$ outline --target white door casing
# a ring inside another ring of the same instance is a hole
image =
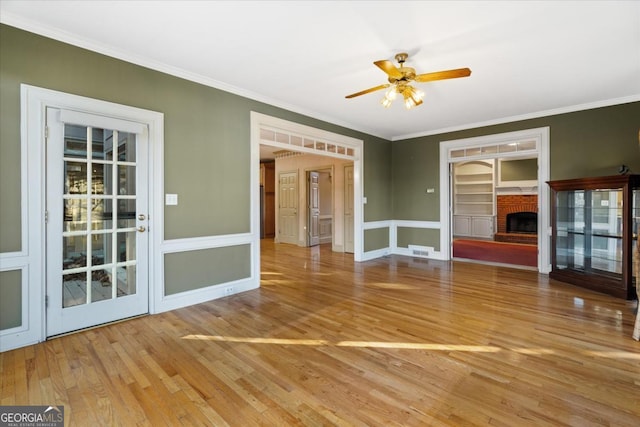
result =
[[[45,184],[46,159],[45,152],[45,125],[47,108],[57,108],[100,115],[143,124],[147,127],[149,142],[149,228],[149,244],[152,254],[149,258],[149,283],[154,285],[150,287],[149,310],[152,314],[162,309],[163,287],[163,264],[161,246],[163,239],[163,171],[164,117],[162,113],[61,92],[24,84],[20,85],[21,116],[20,114],[22,205],[21,211],[22,225],[22,250],[3,257],[3,266],[22,270],[23,284],[21,295],[23,316],[20,327],[0,331],[0,352],[40,342],[46,340],[46,318],[45,295],[46,291]]]
[[[313,154],[353,161],[353,218],[354,228],[353,233],[354,259],[357,263],[364,260],[363,246],[364,232],[363,195],[363,161],[364,141],[358,139],[266,115],[251,111],[251,139],[252,207],[252,230],[258,230],[253,234],[255,241],[253,259],[258,260],[255,265],[257,275],[259,276],[259,218],[258,212],[259,200],[259,177],[260,145],[265,145],[289,151]]]
[[[441,251],[447,261],[451,256],[452,233],[451,228],[452,218],[451,203],[452,199],[451,170],[450,164],[463,160],[480,159],[512,158],[525,156],[538,158],[537,192],[538,196],[538,272],[546,274],[551,271],[550,254],[551,240],[550,217],[550,190],[546,183],[550,178],[550,128],[543,127],[511,132],[440,142],[440,220],[441,224],[440,241]]]
[[[148,134],[146,125],[95,115],[47,107],[47,171],[46,175],[47,247],[46,251],[47,311],[47,337],[149,312],[148,266],[149,252],[148,216]]]

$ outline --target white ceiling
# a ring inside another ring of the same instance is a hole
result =
[[[22,1],[0,0],[0,21],[4,23],[277,106],[391,140],[594,107],[640,100],[640,1],[255,1]],[[387,110],[380,105],[384,90],[348,100],[345,95],[386,83],[386,75],[372,63],[404,51],[411,54],[406,65],[414,67],[419,74],[468,66],[472,71],[471,77],[417,84],[426,93],[424,104],[408,112],[398,100]]]

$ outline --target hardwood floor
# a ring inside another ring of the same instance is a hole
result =
[[[172,312],[138,318],[54,339],[40,344],[0,354],[0,404],[64,405],[67,425],[139,425],[288,426],[292,425],[385,426],[640,426],[640,343],[632,339],[634,303],[554,281],[532,271],[458,262],[443,262],[396,256],[355,264],[351,255],[332,253],[328,247],[302,248],[262,241],[262,288]]]

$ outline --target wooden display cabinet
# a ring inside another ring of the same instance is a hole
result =
[[[552,265],[551,278],[630,300],[636,298],[634,283],[639,273],[633,269],[633,257],[637,247],[634,241],[638,238],[638,227],[640,223],[640,175],[619,175],[613,176],[553,181],[548,182],[552,190]]]

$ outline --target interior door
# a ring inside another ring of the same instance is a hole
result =
[[[132,132],[126,121],[48,108],[47,113],[47,171],[46,175],[47,243],[46,257],[47,303],[47,337],[149,312],[148,311],[148,187],[147,130],[139,125],[139,132]],[[94,123],[109,124],[99,126]]]
[[[278,242],[285,243],[297,244],[298,240],[298,193],[297,180],[298,182],[297,172],[288,172],[284,173],[280,173],[278,178],[279,186],[279,191],[278,198],[279,202],[278,215]]]
[[[319,172],[309,170],[307,178],[308,188],[307,187],[308,203],[308,246],[315,246],[320,244],[320,190],[319,185],[320,176]]]
[[[353,165],[345,166],[345,174],[344,183],[345,187],[344,196],[344,251],[348,253],[354,253],[354,184]]]

